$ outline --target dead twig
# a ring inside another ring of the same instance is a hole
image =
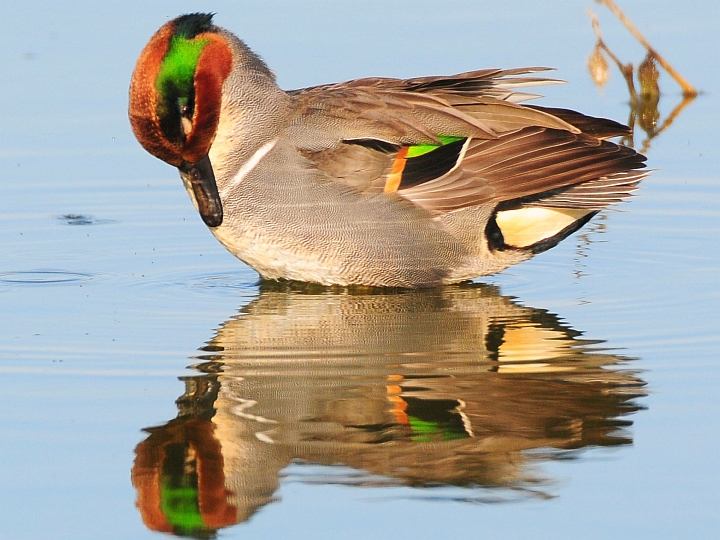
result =
[[[597,47],[601,49],[613,60],[622,74],[626,82],[630,94],[631,106],[635,107],[635,105],[638,101],[638,96],[633,81],[634,69],[632,63],[624,64],[621,61],[609,48],[605,43],[600,32],[599,23],[596,15],[588,8],[587,12],[591,19],[593,28],[597,38]]]
[[[693,97],[698,95],[698,91],[676,71],[672,67],[650,44],[632,23],[617,6],[613,0],[597,0],[595,1],[605,6],[613,12],[616,16],[642,45],[647,49],[649,55],[653,57],[676,81],[682,87],[684,97]]]

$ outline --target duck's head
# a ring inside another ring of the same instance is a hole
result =
[[[178,168],[187,186],[192,189],[202,219],[210,227],[217,227],[223,222],[223,209],[208,153],[215,137],[220,116],[223,84],[231,72],[233,61],[232,49],[222,32],[212,24],[212,14],[197,13],[181,16],[167,23],[157,31],[141,53],[132,77],[129,100],[129,116],[134,134],[145,149],[158,158]]]

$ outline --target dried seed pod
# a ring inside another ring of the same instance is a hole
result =
[[[602,90],[603,86],[609,81],[609,75],[608,64],[601,49],[600,42],[598,42],[588,60],[588,68],[593,79],[598,88]]]

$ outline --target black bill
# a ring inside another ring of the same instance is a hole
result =
[[[208,156],[207,155],[195,163],[191,163],[185,162],[178,167],[181,173],[192,188],[198,207],[199,212],[205,224],[209,227],[217,227],[221,225],[223,221],[223,210],[212,167]]]

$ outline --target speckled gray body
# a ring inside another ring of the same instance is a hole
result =
[[[210,230],[227,249],[266,278],[308,281],[324,284],[417,287],[457,282],[497,272],[534,255],[528,249],[492,249],[486,236],[486,227],[501,201],[601,177],[602,173],[573,180],[566,171],[559,181],[541,177],[505,187],[502,173],[487,172],[488,181],[472,177],[458,166],[439,180],[450,186],[437,188],[432,182],[403,191],[386,192],[382,188],[394,159],[373,149],[347,144],[347,140],[376,139],[399,145],[428,144],[438,141],[432,133],[452,132],[493,146],[500,132],[516,133],[525,126],[542,126],[525,138],[537,146],[549,144],[546,131],[562,129],[588,146],[589,137],[559,117],[513,104],[521,94],[509,90],[514,85],[487,75],[475,78],[488,88],[473,91],[471,103],[462,91],[439,93],[442,98],[456,100],[452,107],[429,91],[409,93],[400,86],[409,82],[386,79],[368,80],[363,87],[355,81],[341,85],[289,92],[279,89],[268,67],[230,32],[216,28],[233,48],[234,68],[224,84],[221,113],[217,132],[209,153],[225,215],[222,225]],[[483,150],[473,145],[470,150],[481,157]],[[460,106],[466,106],[468,114],[458,112]],[[459,204],[452,197],[466,197]]]

